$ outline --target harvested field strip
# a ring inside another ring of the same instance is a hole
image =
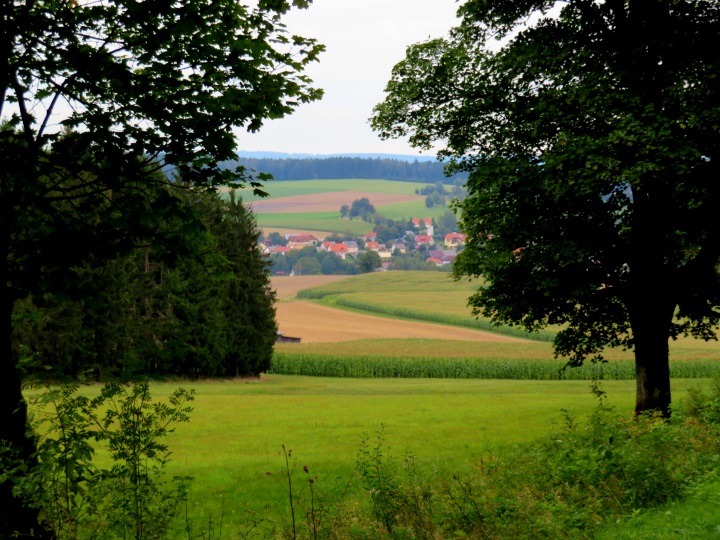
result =
[[[301,337],[302,343],[355,341],[365,339],[404,338],[425,338],[441,340],[454,340],[484,342],[501,341],[521,341],[517,338],[472,329],[440,325],[412,320],[390,319],[367,314],[348,311],[304,301],[292,301],[276,303],[276,316],[280,331],[288,336]]]
[[[469,328],[525,339],[550,342],[554,340],[556,333],[547,331],[531,333],[520,328],[503,325],[497,326],[487,319],[479,318],[478,319],[466,316],[428,311],[421,311],[395,305],[384,305],[362,301],[348,295],[326,298],[327,304],[341,306],[361,311],[426,322],[431,322],[445,325]],[[302,297],[300,292],[297,297]]]
[[[288,375],[365,378],[437,378],[482,379],[546,380],[635,380],[635,367],[633,361],[618,361],[596,364],[587,364],[581,367],[563,369],[565,362],[557,360],[523,360],[464,358],[413,358],[366,356],[346,357],[285,352],[277,351],[273,357],[270,373]],[[684,379],[697,378],[710,378],[720,376],[720,362],[716,361],[671,362],[671,377]]]
[[[269,194],[269,198],[263,198],[255,196],[250,191],[242,194],[244,202],[249,202],[301,195],[312,194],[320,194],[329,192],[358,191],[385,194],[396,194],[415,195],[415,190],[425,188],[428,183],[403,182],[386,180],[364,179],[329,179],[324,180],[280,181],[272,181],[265,184],[265,189]]]
[[[309,287],[313,287],[327,284],[332,282],[350,278],[352,276],[344,275],[311,275],[309,276],[275,276],[271,277],[271,283],[272,289],[276,291],[276,297],[280,299],[297,294],[299,291]]]

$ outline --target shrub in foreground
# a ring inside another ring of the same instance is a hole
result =
[[[176,390],[166,403],[152,403],[148,383],[139,383],[128,387],[107,383],[96,398],[76,395],[77,385],[68,385],[47,391],[34,401],[33,433],[38,433],[37,450],[31,463],[18,459],[12,447],[0,446],[0,481],[12,480],[16,494],[29,506],[39,509],[42,523],[58,540],[151,539],[164,537],[185,500],[191,479],[187,477],[166,478],[164,472],[170,453],[162,438],[172,431],[171,424],[188,421],[191,410],[187,402],[194,400],[193,391]],[[106,468],[97,467],[94,459],[99,448],[109,455],[111,465]]]

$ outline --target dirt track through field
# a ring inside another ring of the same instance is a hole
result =
[[[342,205],[351,205],[356,199],[366,198],[377,208],[385,205],[425,199],[422,195],[386,194],[357,191],[341,191],[301,195],[262,200],[252,203],[252,208],[255,213],[299,213],[322,212],[339,212]]]
[[[300,337],[304,343],[340,342],[364,339],[407,338],[419,338],[487,342],[500,342],[525,341],[518,339],[481,331],[427,323],[400,320],[356,313],[300,300],[286,301],[295,295],[299,290],[350,277],[351,276],[294,276],[296,277],[273,278],[272,283],[277,292],[277,297],[279,301],[276,305],[279,330],[288,336]]]

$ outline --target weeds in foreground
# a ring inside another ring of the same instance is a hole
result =
[[[441,473],[435,470],[426,470],[409,454],[400,461],[393,458],[385,442],[385,429],[381,426],[374,439],[364,435],[357,456],[355,473],[348,495],[353,504],[324,502],[320,509],[313,500],[313,511],[323,515],[330,527],[301,529],[277,533],[291,538],[406,539],[482,538],[592,538],[606,525],[627,519],[643,509],[654,508],[683,497],[699,482],[717,477],[720,460],[720,425],[715,414],[720,408],[720,387],[719,383],[711,395],[694,392],[683,411],[676,411],[672,423],[656,415],[622,416],[608,405],[603,390],[596,384],[591,388],[599,404],[587,421],[581,423],[565,410],[563,429],[536,443],[508,449],[501,455],[488,455],[475,464],[470,473]]]
[[[168,480],[163,473],[171,453],[162,438],[173,430],[172,424],[188,421],[191,408],[187,404],[194,399],[193,392],[180,389],[174,392],[166,403],[152,403],[148,383],[140,383],[127,387],[108,382],[95,399],[77,395],[77,384],[48,390],[36,399],[32,407],[38,411],[31,420],[33,432],[37,438],[37,450],[31,465],[19,459],[11,447],[0,447],[0,481],[12,480],[17,497],[22,497],[28,506],[40,509],[40,517],[58,540],[93,539],[152,539],[164,537],[186,498],[191,477],[178,477]],[[109,468],[98,468],[93,460],[99,447],[110,456],[111,464]]]

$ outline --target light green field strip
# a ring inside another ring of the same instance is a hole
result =
[[[376,206],[376,213],[386,218],[396,220],[407,220],[419,216],[431,218],[436,218],[441,216],[449,209],[446,207],[440,207],[426,208],[424,200],[418,200],[407,202]]]
[[[435,293],[452,294],[460,293],[465,295],[465,299],[476,290],[478,282],[465,280],[456,282],[446,273],[442,273],[415,271],[397,271],[394,272],[373,273],[358,275],[351,278],[308,289],[314,298],[320,298],[326,295],[334,295],[348,293],[380,293],[415,292],[419,294]]]
[[[549,341],[553,340],[555,329],[551,329],[534,334],[529,334],[519,327],[497,327],[487,319],[473,317],[467,305],[467,299],[476,289],[478,283],[465,281],[456,282],[443,272],[409,272],[400,271],[360,275],[343,281],[298,292],[298,298],[315,298],[332,306],[381,315],[484,330],[522,338]]]
[[[445,324],[458,325],[457,317],[473,319],[467,306],[467,299],[479,287],[480,281],[455,281],[446,273],[398,271],[365,274],[299,292],[297,297],[321,299],[324,303],[388,315],[394,314],[406,318],[430,319]],[[688,337],[682,337],[669,343],[672,360],[720,360],[720,341],[703,341]],[[604,357],[611,360],[632,358],[632,353],[609,349]],[[547,329],[549,338],[557,331],[557,327]],[[343,351],[347,345],[337,344]]]
[[[425,183],[404,182],[383,180],[361,179],[335,179],[324,180],[282,181],[273,181],[266,184],[265,189],[268,193],[270,198],[278,198],[317,193],[351,191],[362,191],[380,193],[414,195],[416,189],[421,189],[429,185]],[[249,192],[240,191],[245,202],[267,199],[254,196]]]
[[[354,220],[347,220],[339,219],[339,212],[316,212],[314,213],[289,213],[285,214],[271,213],[257,215],[257,220],[259,228],[265,228],[269,229],[273,227],[303,230],[311,230],[342,234],[347,233],[359,235],[373,231],[373,225],[366,222]]]

